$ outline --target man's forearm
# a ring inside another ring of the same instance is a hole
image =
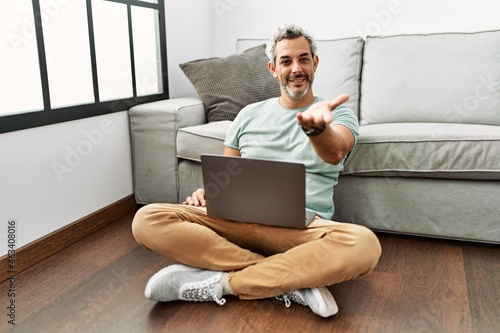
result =
[[[339,164],[342,160],[352,148],[354,141],[353,135],[347,127],[340,125],[336,125],[332,126],[327,126],[323,132],[316,136],[309,137],[310,140],[318,156],[326,162],[335,165]]]

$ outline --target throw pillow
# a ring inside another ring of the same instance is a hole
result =
[[[247,105],[281,95],[278,81],[269,73],[267,65],[268,59],[265,53],[265,44],[247,50],[241,54],[233,55],[223,58],[215,58],[203,59],[180,64],[182,70],[194,86],[204,104],[207,118],[209,122],[227,120],[233,120],[241,109]]]

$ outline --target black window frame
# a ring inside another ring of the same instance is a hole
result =
[[[121,3],[127,6],[131,68],[133,96],[129,98],[100,102],[97,69],[96,52],[95,48],[91,0],[86,0],[92,75],[94,99],[94,103],[55,108],[50,106],[50,94],[42,24],[40,0],[32,0],[38,53],[38,57],[42,87],[43,105],[43,110],[0,116],[0,133],[5,133],[81,119],[118,112],[125,111],[131,107],[140,104],[169,98],[167,53],[166,38],[166,24],[164,0],[159,0],[155,3],[146,2],[138,0],[103,0],[107,1]],[[137,96],[134,51],[131,10],[132,6],[144,7],[158,10],[159,24],[160,61],[161,70],[159,78],[162,82],[163,93],[141,96]]]

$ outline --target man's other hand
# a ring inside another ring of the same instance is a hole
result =
[[[205,207],[206,205],[205,194],[205,190],[202,188],[198,188],[190,197],[189,195],[183,203],[183,204],[188,205],[199,207]]]

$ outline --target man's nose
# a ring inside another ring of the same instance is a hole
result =
[[[292,73],[302,73],[302,69],[301,65],[298,61],[294,61],[293,64],[292,69]]]

